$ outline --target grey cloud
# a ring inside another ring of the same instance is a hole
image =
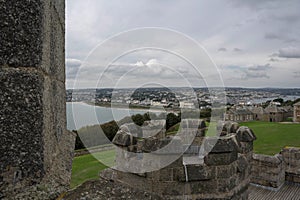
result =
[[[267,64],[265,65],[257,65],[248,67],[248,70],[253,71],[265,71],[272,68],[270,65],[271,64]]]
[[[255,78],[253,79],[260,78],[268,78],[268,79],[270,78],[267,74],[266,72],[261,72],[249,71],[245,71],[245,73],[242,77],[242,79],[247,80],[251,79]]]
[[[268,76],[268,71],[273,68],[272,67],[270,64],[267,64],[263,65],[258,65],[242,66],[238,66],[234,65],[226,66],[223,68],[229,70],[234,71],[234,73],[240,74],[242,80],[256,79],[261,78],[270,78],[269,74]]]
[[[273,63],[277,61],[285,60],[285,62],[279,62],[275,65],[285,70],[296,71],[292,69],[293,61],[285,58],[299,58],[298,52],[284,49],[269,57],[265,56],[274,51],[289,45],[300,47],[300,40],[296,40],[300,34],[300,14],[299,10],[300,0],[281,1],[283,0],[254,0],[204,1],[192,0],[187,3],[181,0],[163,1],[153,0],[138,1],[133,4],[124,3],[122,0],[113,0],[109,1],[101,0],[91,0],[87,1],[77,0],[69,0],[67,6],[67,25],[66,29],[67,33],[66,42],[67,45],[66,52],[69,58],[75,58],[84,59],[93,47],[110,36],[129,29],[139,27],[150,27],[154,26],[172,29],[186,34],[205,46],[208,52],[218,65],[227,65],[233,63],[243,66],[244,71],[240,69],[229,69],[229,73],[235,70],[239,72],[236,76],[244,74],[244,77],[259,77],[264,78],[271,77],[267,84],[282,84],[272,75],[278,71],[268,71],[248,69],[247,63],[263,62],[267,59]],[[69,60],[67,63],[67,79],[75,76],[79,67],[76,61]],[[281,78],[287,80],[285,84],[295,85],[295,83],[289,81],[289,77],[283,73]],[[142,60],[145,65],[147,60],[136,56],[127,63],[135,63],[136,59]],[[122,73],[122,69],[111,69],[111,73]],[[257,85],[257,80],[252,81],[248,81],[249,86]],[[239,47],[244,50],[241,52],[235,51],[233,47]],[[156,55],[147,58],[156,58],[163,61],[164,59]],[[163,71],[161,76],[172,76]],[[113,46],[106,51],[114,50],[116,46]],[[237,85],[242,81],[236,80],[235,84]],[[182,75],[191,73],[183,71]],[[160,78],[160,74],[156,73],[156,77]],[[173,63],[178,65],[185,66],[177,63]],[[96,73],[97,68],[92,72]],[[234,26],[238,23],[238,27]],[[243,52],[247,52],[245,56]],[[101,61],[97,64],[101,65]]]
[[[295,47],[285,47],[287,48],[283,48],[279,50],[278,57],[287,58],[300,58],[300,49]]]
[[[219,48],[218,51],[221,52],[226,52],[228,50],[226,48],[222,47],[223,48]]]
[[[268,60],[271,62],[276,62],[281,61],[277,58],[272,57]]]
[[[296,42],[298,42],[298,40],[287,35],[286,35],[287,33],[286,32],[281,34],[275,33],[266,33],[264,37],[265,39],[272,40],[276,40],[283,41],[287,43]]]
[[[296,71],[298,72],[294,72],[294,78],[300,78],[300,71]]]
[[[275,39],[280,39],[278,40],[282,39],[282,37],[274,33],[266,33],[264,37],[266,39],[272,39],[270,40]]]
[[[298,22],[299,20],[299,14],[286,14],[288,15],[279,16],[275,16],[274,19],[287,22],[290,23]]]
[[[66,61],[66,77],[70,79],[71,79],[75,78],[80,66],[81,66],[82,62],[81,61],[77,59],[67,58]]]
[[[250,66],[243,70],[241,71],[243,72],[242,79],[246,80],[250,79],[265,78],[269,79],[270,78],[268,74],[268,70],[272,68],[269,63],[265,65],[256,65]]]
[[[234,48],[233,51],[237,52],[241,52],[243,50],[239,48]]]

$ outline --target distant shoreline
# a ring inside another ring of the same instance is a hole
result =
[[[164,112],[164,111],[168,112],[172,112],[176,113],[180,112],[180,109],[166,108],[163,109],[155,108],[148,106],[132,105],[128,106],[128,104],[113,104],[113,105],[110,103],[96,103],[84,101],[79,101],[81,102],[66,102],[69,103],[82,103],[87,105],[100,107],[109,108],[129,109],[136,110],[141,110],[151,112]]]

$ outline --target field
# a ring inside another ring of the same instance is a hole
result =
[[[98,161],[100,160],[109,165],[109,166],[113,166],[115,155],[115,150],[107,150],[109,151],[105,151],[92,154],[94,155],[89,154],[77,157],[74,158],[72,168],[71,188],[73,188],[88,180],[95,179],[99,178],[99,172],[102,170],[107,168],[107,166]]]
[[[247,122],[245,123],[241,123],[242,126],[247,126],[252,129],[257,137],[257,139],[254,143],[254,152],[261,154],[273,155],[280,152],[281,149],[286,146],[300,147],[300,124],[287,124],[281,123],[259,122]],[[109,165],[113,166],[115,155],[115,150],[109,150],[107,151],[99,152],[92,155],[84,155],[79,157],[75,157],[73,163],[72,175],[71,186],[73,188],[87,180],[93,179],[97,179],[99,172],[108,167],[97,160],[100,160]],[[179,127],[179,125],[176,125],[169,130],[168,135],[176,134]],[[216,133],[213,131],[208,131],[214,133],[207,133],[207,135],[213,135]]]
[[[257,139],[254,143],[254,152],[261,154],[273,155],[280,152],[280,150],[286,146],[300,147],[300,124],[279,123],[261,122],[247,122],[240,125],[247,126],[253,130],[257,138]]]

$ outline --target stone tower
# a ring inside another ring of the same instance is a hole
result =
[[[0,199],[27,199],[31,195],[36,198],[41,199],[55,198],[62,190],[68,187],[71,175],[72,157],[74,145],[74,136],[66,130],[65,85],[65,55],[64,46],[65,24],[65,0],[0,0],[0,107],[0,195]],[[36,187],[42,188],[40,197],[29,191],[37,191]]]

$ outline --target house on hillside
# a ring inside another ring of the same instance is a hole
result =
[[[247,108],[243,108],[237,107],[239,108],[234,107],[232,108],[226,112],[225,116],[225,120],[230,121],[241,122],[252,121],[254,120],[254,116],[252,112]]]
[[[269,105],[265,110],[268,114],[268,118],[269,120],[267,121],[272,122],[282,122],[284,118],[284,111],[275,105]]]
[[[256,107],[250,107],[249,109],[253,114],[253,116],[254,120],[259,121],[269,121],[269,116],[268,114],[263,107],[259,106],[254,106]]]
[[[299,102],[295,104],[294,105],[294,120],[293,118],[294,122],[300,122],[300,102]]]

